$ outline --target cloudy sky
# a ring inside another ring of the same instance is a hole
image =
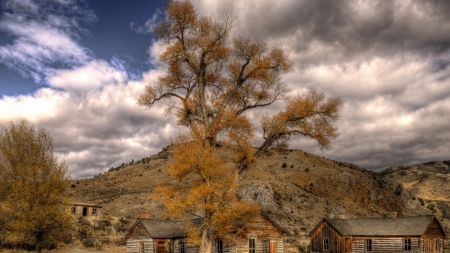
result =
[[[450,160],[450,15],[450,1],[409,0],[397,1],[371,0],[192,0],[199,13],[220,20],[226,12],[232,12],[235,23],[232,36],[242,35],[267,42],[270,47],[283,47],[294,63],[293,70],[282,78],[297,93],[304,93],[308,87],[314,86],[332,96],[340,96],[345,102],[338,125],[341,135],[332,145],[332,149],[321,151],[312,140],[304,139],[292,139],[290,146],[335,160],[355,163],[362,167],[376,171],[395,165],[408,165],[435,160]],[[0,10],[0,126],[25,119],[36,126],[46,128],[53,137],[55,151],[67,162],[72,178],[82,178],[105,172],[109,167],[156,153],[176,138],[181,129],[157,107],[150,110],[137,106],[136,100],[146,84],[154,82],[166,67],[158,63],[157,58],[162,49],[152,32],[152,27],[164,17],[164,0],[110,0],[106,1],[86,0],[2,0]],[[250,115],[258,126],[258,114],[277,111],[282,105],[278,104]]]

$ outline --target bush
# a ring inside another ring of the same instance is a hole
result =
[[[117,232],[121,232],[121,233],[129,231],[130,227],[130,221],[122,217],[114,224],[114,228]]]
[[[72,183],[71,188],[75,188],[76,186],[77,185],[73,184]]]
[[[110,228],[112,224],[111,223],[111,219],[108,217],[103,217],[101,218],[95,222],[94,227],[95,230],[101,230],[105,231],[109,229],[107,228]]]
[[[95,240],[93,244],[94,244],[94,248],[98,250],[100,250],[102,247],[103,243],[101,241],[97,240]]]
[[[284,162],[282,165],[282,168],[286,168],[287,166],[286,162],[285,164]]]
[[[77,221],[77,227],[76,234],[78,238],[82,241],[92,236],[92,232],[91,223],[87,220],[84,217],[80,216]]]
[[[419,201],[422,206],[424,206],[425,203],[423,199],[422,198],[418,198]]]
[[[434,212],[436,212],[437,211],[435,205],[434,204],[431,204],[427,205],[427,208]]]
[[[305,172],[309,172],[309,168],[307,168],[306,167]]]
[[[114,241],[114,244],[118,246],[125,246],[126,244],[126,240],[123,236],[123,238],[121,238],[117,240]]]
[[[86,237],[88,238],[84,238],[81,242],[82,242],[83,246],[88,247],[94,247],[94,243],[95,243],[94,239],[91,237]]]

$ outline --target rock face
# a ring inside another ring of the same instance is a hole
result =
[[[260,184],[253,184],[245,188],[240,191],[239,195],[242,201],[245,201],[251,203],[257,203],[262,210],[268,212],[276,212],[279,207],[274,199],[274,193],[272,188],[270,184],[266,183]]]
[[[240,179],[239,197],[243,200],[256,203],[275,221],[293,235],[309,233],[323,217],[338,217],[342,215],[348,218],[367,217],[388,217],[391,212],[397,212],[400,216],[426,214],[435,214],[442,219],[445,228],[450,227],[449,185],[450,175],[449,162],[439,162],[409,167],[393,167],[382,173],[377,173],[365,170],[353,164],[338,162],[297,150],[282,152],[274,152],[261,157]],[[143,159],[110,172],[99,175],[93,178],[73,181],[75,187],[71,189],[74,201],[93,203],[102,205],[105,214],[118,217],[124,216],[139,217],[142,210],[149,210],[151,217],[164,217],[164,211],[161,205],[151,200],[149,196],[155,186],[162,184],[172,184],[173,180],[166,171],[173,158],[169,151],[165,150],[157,155]],[[218,149],[225,159],[232,159],[230,151],[225,148]]]
[[[397,184],[397,191],[399,192],[403,202],[407,206],[409,211],[413,213],[428,214],[432,214],[442,218],[441,221],[446,228],[450,228],[450,161],[433,161],[411,166],[399,166],[388,168],[380,173],[386,181]]]

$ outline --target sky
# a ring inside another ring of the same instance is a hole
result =
[[[299,149],[334,160],[353,163],[370,170],[379,171],[391,166],[408,165],[437,160],[450,160],[450,19],[450,0],[411,0],[395,1],[373,0],[191,0],[200,15],[222,20],[226,13],[232,13],[235,23],[230,37],[241,36],[264,41],[270,48],[281,47],[289,54],[294,68],[281,79],[292,88],[292,94],[304,94],[309,87],[315,87],[333,97],[341,97],[345,102],[337,125],[340,135],[329,150],[320,150],[315,141],[304,138],[291,138],[290,148]],[[155,82],[167,67],[158,62],[158,55],[164,51],[151,29],[165,17],[164,8],[165,1],[155,0],[41,0],[2,0],[0,8],[0,126],[25,119],[38,128],[45,128],[53,138],[55,153],[68,164],[71,178],[92,177],[122,163],[147,157],[158,152],[173,141],[184,129],[176,125],[174,119],[164,115],[162,108],[157,106],[149,110],[137,105],[136,101],[146,85]],[[260,135],[259,118],[264,113],[273,114],[284,107],[280,101],[270,107],[248,114]]]

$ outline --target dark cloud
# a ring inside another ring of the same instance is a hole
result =
[[[450,31],[449,18],[447,14],[448,2],[442,1],[386,1],[382,0],[360,1],[343,0],[291,1],[276,2],[256,1],[248,1],[238,4],[234,1],[224,1],[220,4],[215,4],[211,1],[205,0],[197,3],[207,16],[214,12],[220,19],[220,14],[228,10],[232,11],[236,19],[235,33],[255,39],[270,40],[272,45],[277,45],[281,42],[288,45],[293,52],[301,54],[307,54],[311,51],[315,51],[315,59],[306,58],[301,64],[320,64],[332,60],[338,62],[344,62],[355,59],[363,61],[378,55],[385,56],[407,52],[412,52],[424,54],[437,54],[447,51],[450,46]],[[218,10],[207,9],[211,5],[217,5]]]

